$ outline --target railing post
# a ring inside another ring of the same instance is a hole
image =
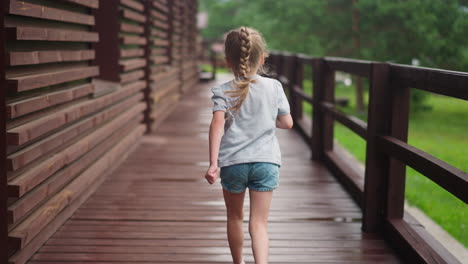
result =
[[[287,58],[289,61],[289,68],[287,72],[288,86],[290,96],[291,106],[291,113],[294,121],[298,121],[302,116],[302,101],[300,96],[296,95],[294,88],[299,84],[302,79],[302,75],[300,73],[301,66],[299,62],[299,58],[295,55],[292,55]]]
[[[333,119],[329,116],[326,115],[321,106],[322,102],[328,102],[333,103],[334,99],[335,79],[335,72],[326,65],[325,59],[322,58],[318,59],[314,59],[312,72],[313,76],[313,110],[312,133],[312,160],[324,160],[326,152],[333,150]]]
[[[391,136],[407,142],[408,129],[409,101],[409,88],[396,85],[391,86],[390,71],[390,65],[385,63],[373,63],[371,73],[371,84],[369,96],[366,162],[363,209],[363,221],[362,230],[366,232],[378,232],[382,230],[382,226],[386,218],[403,218],[404,208],[405,165],[398,161],[391,158],[384,154],[379,145],[379,136]]]
[[[296,56],[295,79],[295,84],[299,89],[303,90],[303,82],[304,76],[303,78],[304,65],[301,61],[299,57]],[[297,96],[296,97],[296,103],[295,105],[296,117],[299,121],[303,116],[303,110],[302,103],[303,101],[301,97]]]

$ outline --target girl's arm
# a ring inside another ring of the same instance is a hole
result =
[[[210,184],[213,184],[216,180],[218,176],[218,160],[220,144],[221,140],[224,130],[224,126],[225,118],[224,120],[225,111],[213,111],[213,117],[210,125],[209,136],[209,154],[210,166],[205,176],[205,177]]]
[[[291,129],[293,126],[293,120],[290,114],[286,114],[282,115],[278,115],[276,121],[276,126],[277,128],[286,129]]]

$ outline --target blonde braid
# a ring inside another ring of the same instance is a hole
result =
[[[240,63],[239,68],[241,76],[245,79],[247,79],[247,75],[250,71],[250,67],[249,63],[251,46],[250,35],[250,33],[246,27],[241,27],[240,30],[240,34],[239,34],[241,42],[241,50]]]
[[[225,92],[231,95],[233,97],[237,97],[236,103],[230,110],[236,111],[238,110],[247,96],[249,91],[249,83],[256,81],[251,79],[248,75],[250,72],[250,68],[251,40],[251,36],[250,32],[247,27],[240,27],[239,31],[240,47],[240,56],[238,70],[239,80],[235,80],[234,82],[238,88],[238,90],[230,91]]]

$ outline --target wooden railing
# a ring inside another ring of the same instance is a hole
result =
[[[468,204],[468,176],[465,172],[414,147],[407,144],[409,115],[410,88],[419,89],[457,98],[468,100],[468,73],[416,67],[387,63],[336,58],[316,58],[300,55],[273,52],[267,61],[271,68],[272,76],[280,80],[289,96],[291,111],[296,126],[311,147],[312,159],[323,161],[347,189],[363,212],[362,230],[366,232],[381,232],[409,263],[461,263],[425,230],[412,215],[404,210],[405,188],[405,167],[409,166],[424,175],[461,200]],[[335,71],[343,72],[370,79],[369,95],[368,122],[340,111],[335,104]],[[356,162],[352,163],[339,146],[334,146],[333,126],[336,120],[367,141],[365,170],[359,169]],[[310,66],[313,86],[313,95],[305,93],[303,87],[305,66]],[[302,106],[304,100],[313,106],[312,120],[303,114]]]

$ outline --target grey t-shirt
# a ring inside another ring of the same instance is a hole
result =
[[[233,113],[227,109],[234,104],[236,99],[224,93],[225,91],[235,89],[231,81],[215,86],[211,89],[214,95],[211,98],[214,103],[213,112],[220,110],[226,112],[225,116],[231,116],[232,118],[226,120],[224,128],[224,134],[221,140],[218,162],[218,167],[223,167],[241,163],[254,162],[268,162],[281,165],[281,154],[279,145],[275,134],[276,130],[276,119],[278,115],[290,114],[290,107],[282,86],[278,80],[257,75],[255,75],[256,83],[250,83],[249,92],[246,98],[237,112]]]

